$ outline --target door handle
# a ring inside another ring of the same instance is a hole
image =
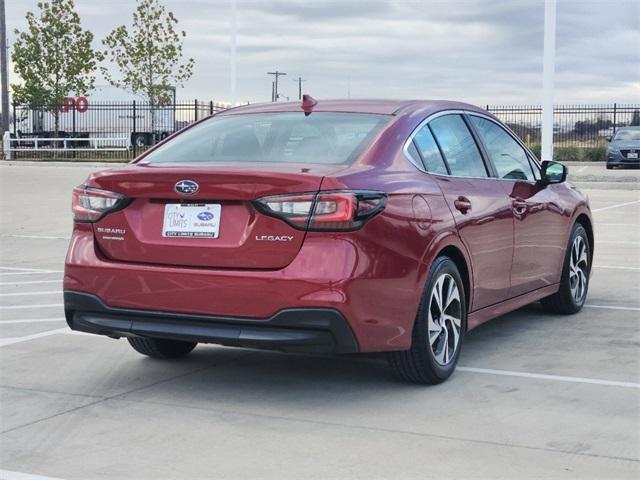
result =
[[[461,212],[462,214],[466,214],[470,209],[471,211],[471,203],[469,199],[463,196],[459,196],[454,202],[454,204],[455,208]]]
[[[515,214],[520,216],[525,214],[528,208],[528,206],[527,202],[519,198],[517,198],[512,201],[512,204],[513,210]]]

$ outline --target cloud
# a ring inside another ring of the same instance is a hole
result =
[[[319,98],[351,97],[452,98],[478,103],[535,103],[540,101],[543,31],[543,2],[539,0],[502,1],[494,0],[421,0],[339,0],[237,0],[238,42],[238,98],[252,102],[269,100],[271,93],[271,79],[265,73],[276,69],[289,73],[281,81],[283,95],[297,96],[297,84],[292,80],[299,75],[306,79],[305,89]],[[557,27],[556,100],[562,103],[603,101],[640,102],[640,50],[633,46],[640,44],[640,1],[574,1],[558,1]],[[184,52],[196,60],[195,75],[179,94],[183,98],[226,100],[229,92],[229,0],[164,0],[167,7],[175,13],[187,35]],[[130,0],[77,0],[78,10],[85,26],[102,39],[115,25],[127,22],[134,3]],[[10,29],[24,26],[24,12],[33,8],[37,0],[7,0],[7,16]]]

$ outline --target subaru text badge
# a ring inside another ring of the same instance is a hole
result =
[[[199,189],[199,185],[195,181],[189,180],[181,180],[175,184],[175,192],[186,195],[192,195],[196,193]]]

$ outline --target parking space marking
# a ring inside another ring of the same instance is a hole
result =
[[[616,244],[623,245],[627,244],[632,245],[640,245],[640,241],[627,241],[607,240],[598,240],[597,239],[596,244]]]
[[[588,168],[588,166],[584,166],[582,167],[576,171],[578,172],[578,173],[583,171]]]
[[[13,238],[32,239],[36,239],[59,240],[68,240],[71,238],[67,236],[57,236],[35,235],[30,235],[8,234],[2,234],[0,237],[3,238]]]
[[[5,470],[0,470],[0,480],[61,480],[56,477],[50,477],[38,475],[28,474],[17,472]]]
[[[28,285],[32,284],[51,283],[59,283],[63,280],[59,279],[56,279],[52,280],[44,280],[24,281],[20,281],[10,282],[12,281],[4,282],[0,282],[0,286],[7,285]]]
[[[0,347],[11,345],[53,335],[67,332],[68,328],[64,327],[66,328],[62,328],[38,333],[20,337],[0,338]]]
[[[4,293],[0,293],[0,297],[4,297],[27,296],[34,296],[45,295],[60,294],[63,292],[60,290],[57,290],[53,291],[47,291],[25,292],[18,292]]]
[[[640,200],[634,200],[636,201],[627,202],[613,205],[592,210],[593,213],[621,207],[640,203]]]
[[[0,320],[0,326],[6,324],[19,324],[38,323],[62,321],[67,320],[63,317],[56,318],[50,318],[30,319],[8,320]]]
[[[543,374],[502,370],[458,366],[455,370],[472,373],[489,374],[493,375],[517,377],[536,379],[558,381],[574,383],[593,384],[603,386],[609,386],[627,388],[640,389],[640,383],[615,381],[577,377]]]
[[[33,271],[11,272],[6,272],[0,271],[0,278],[7,276],[20,275],[46,275],[54,273],[63,273],[62,271],[56,270],[50,270],[52,271],[47,271],[43,272],[39,271]]]
[[[61,270],[39,269],[35,268],[13,267],[8,267],[0,266],[0,270],[18,271],[27,272],[48,273],[56,272],[60,273],[62,272]]]
[[[0,309],[24,309],[39,308],[43,308],[62,307],[63,305],[62,303],[59,303],[55,304],[46,304],[24,305],[17,305],[3,306],[5,305],[0,306]]]
[[[607,269],[628,270],[640,270],[640,267],[623,266],[619,266],[599,265],[593,265],[593,268]]]
[[[585,304],[584,307],[603,309],[619,310],[628,311],[640,311],[640,307],[627,307],[619,306],[605,305],[601,305]]]

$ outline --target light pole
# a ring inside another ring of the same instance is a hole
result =
[[[236,12],[237,0],[231,0],[231,37],[230,41],[231,45],[230,52],[230,99],[231,107],[236,106],[236,84],[237,80],[236,73],[237,43],[237,29]]]
[[[545,0],[544,31],[543,77],[542,125],[541,140],[541,160],[553,160],[554,100],[555,49],[556,31],[556,0]]]
[[[1,84],[1,103],[2,115],[0,129],[2,134],[9,130],[9,103],[8,84],[7,51],[7,43],[5,12],[5,0],[0,0],[0,76],[2,77]]]

